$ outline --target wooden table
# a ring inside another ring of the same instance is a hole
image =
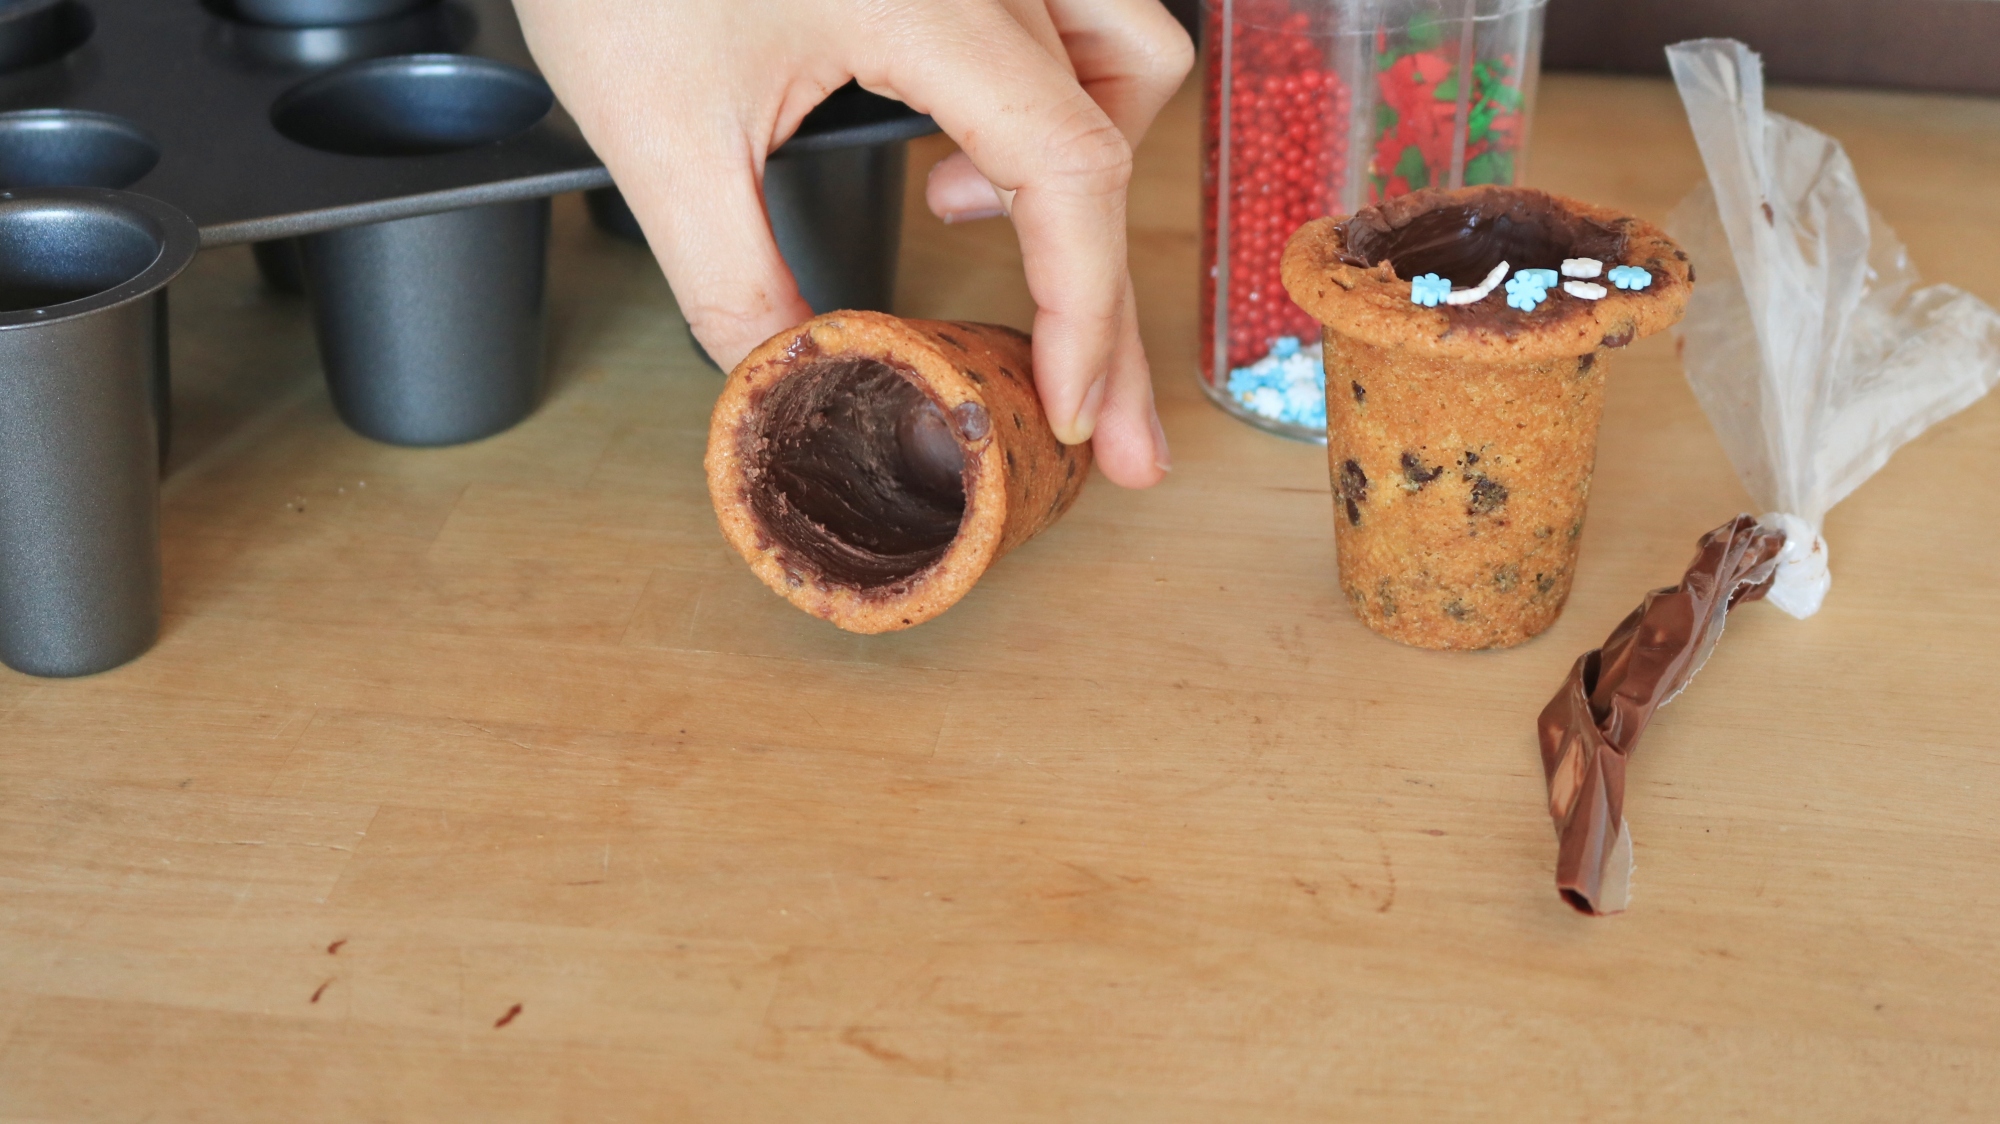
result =
[[[1696,536],[1748,504],[1661,338],[1618,357],[1579,583],[1560,624],[1517,651],[1470,655],[1410,651],[1365,632],[1337,594],[1323,451],[1261,435],[1213,409],[1195,388],[1195,99],[1181,97],[1142,152],[1132,251],[1176,472],[1149,493],[1094,483],[1065,522],[1006,561],[945,618],[902,635],[853,638],[796,612],[760,586],[719,540],[698,468],[716,376],[697,363],[651,259],[590,229],[573,198],[558,205],[552,397],[513,433],[456,450],[396,450],[351,435],[331,415],[301,305],[260,291],[246,251],[208,253],[174,292],[179,447],[165,502],[167,629],[156,651],[116,673],[63,683],[0,673],[0,1121],[632,1120],[637,1121],[1950,1120],[2000,1116],[2000,707],[2000,401],[1985,400],[1909,447],[1829,519],[1836,584],[1825,612],[1802,624],[1760,605],[1740,613],[1707,674],[1645,737],[1627,806],[1639,849],[1634,910],[1609,921],[1580,918],[1558,901],[1532,719],[1573,658],[1689,559]],[[1773,105],[1836,133],[1925,273],[2000,299],[2000,103],[1791,89]],[[1554,76],[1544,84],[1532,180],[1659,219],[1700,174],[1674,94],[1664,82]],[[1028,322],[1011,232],[1001,223],[943,228],[912,190],[902,286],[904,312]]]

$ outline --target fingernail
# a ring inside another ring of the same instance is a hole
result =
[[[943,216],[943,220],[947,225],[1002,217],[1007,213],[1003,208],[994,207],[990,208],[979,208],[948,212]]]
[[[1083,397],[1069,427],[1071,432],[1065,443],[1080,444],[1089,440],[1093,436],[1107,385],[1106,377],[1100,376],[1088,389]]]
[[[1161,420],[1156,410],[1151,417],[1151,425],[1155,452],[1154,465],[1164,472],[1172,472],[1171,454]]]

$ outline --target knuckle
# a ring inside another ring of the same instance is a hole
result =
[[[740,335],[749,330],[757,318],[755,314],[738,305],[712,300],[704,300],[683,305],[683,313],[691,327],[700,335],[720,338]]]
[[[762,329],[769,316],[769,309],[754,309],[741,304],[712,300],[683,303],[682,312],[691,330],[713,354],[718,349],[725,351],[749,350],[769,334]],[[723,355],[715,354],[719,362]]]
[[[1144,77],[1158,86],[1170,88],[1177,87],[1191,71],[1196,61],[1196,51],[1191,38],[1178,22],[1169,18],[1151,30],[1143,57]]]
[[[1076,108],[1052,136],[1051,171],[1058,177],[1075,183],[1087,190],[1100,191],[1120,190],[1130,183],[1134,159],[1132,146],[1116,126],[1094,103]]]

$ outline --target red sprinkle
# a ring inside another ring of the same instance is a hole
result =
[[[1520,69],[1514,56],[1480,57],[1464,76],[1456,73],[1460,45],[1412,19],[1406,28],[1376,28],[1371,143],[1350,162],[1351,92],[1334,67],[1334,6],[1319,0],[1234,0],[1226,26],[1222,1],[1208,5],[1203,137],[1202,361],[1205,377],[1217,377],[1215,348],[1221,335],[1228,369],[1248,365],[1269,354],[1274,339],[1290,335],[1309,345],[1319,326],[1288,299],[1278,270],[1285,242],[1306,221],[1338,211],[1350,173],[1364,176],[1368,202],[1377,202],[1449,179],[1460,101],[1466,102],[1464,173],[1466,183],[1511,182],[1522,135]],[[1226,280],[1225,322],[1217,331],[1216,307]],[[1224,95],[1228,94],[1229,136],[1221,136]],[[1222,248],[1221,214],[1227,210],[1227,253]],[[1226,144],[1229,183],[1221,182]]]
[[[1331,37],[1315,34],[1308,14],[1292,10],[1289,0],[1238,0],[1230,33],[1229,242],[1228,261],[1227,358],[1230,368],[1247,365],[1268,354],[1274,339],[1289,335],[1310,343],[1317,335],[1317,323],[1290,301],[1281,283],[1279,265],[1286,240],[1299,226],[1334,209],[1345,174],[1350,92],[1331,66]],[[1218,199],[1221,189],[1222,4],[1211,4],[1207,40],[1211,45],[1205,92],[1202,304],[1205,372],[1214,373],[1214,326],[1218,283]]]

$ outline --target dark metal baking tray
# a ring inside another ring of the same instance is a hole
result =
[[[559,104],[535,125],[505,140],[455,151],[400,156],[350,155],[310,147],[284,136],[273,123],[273,108],[286,93],[322,70],[367,58],[420,53],[468,54],[534,70],[517,22],[507,0],[440,0],[382,19],[335,27],[291,27],[249,22],[223,0],[0,0],[0,65],[30,63],[0,77],[0,109],[73,108],[112,114],[138,126],[158,146],[158,163],[126,188],[170,203],[194,219],[204,247],[287,237],[488,203],[525,199],[609,185],[610,176]],[[799,151],[885,143],[935,131],[936,125],[901,104],[848,86],[813,113],[787,147]]]

